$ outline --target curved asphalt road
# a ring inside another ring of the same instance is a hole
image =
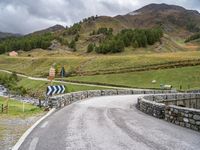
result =
[[[100,149],[109,150],[144,150],[148,149],[157,150],[163,150],[167,149],[174,150],[196,150],[200,149],[200,133],[198,132],[171,124],[162,120],[157,119],[147,115],[137,110],[133,104],[136,104],[138,96],[112,96],[110,97],[99,97],[77,102],[58,111],[44,121],[29,135],[20,148],[20,150],[102,150]]]

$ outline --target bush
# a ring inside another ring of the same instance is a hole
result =
[[[80,36],[78,33],[75,37],[75,41],[78,41]]]
[[[191,36],[185,40],[185,43],[198,39],[200,39],[200,33],[197,33]]]
[[[61,44],[62,45],[68,45],[69,44],[67,39],[66,39],[63,37],[58,37],[57,39]]]
[[[4,85],[5,87],[9,89],[12,93],[20,95],[24,95],[27,94],[27,91],[24,87],[20,86],[17,85],[17,82],[21,80],[18,78],[16,73],[11,74],[10,76],[6,75],[2,76],[1,74],[0,79],[0,84]]]
[[[75,40],[73,40],[69,43],[68,47],[69,45],[69,48],[74,49],[72,50],[76,51],[76,44]]]
[[[87,48],[87,53],[89,53],[93,51],[95,47],[95,44],[90,43]]]
[[[111,28],[99,28],[97,32],[94,30],[90,33],[90,36],[93,35],[103,34],[107,36],[111,36],[113,33],[113,29]]]
[[[68,28],[67,31],[68,35],[74,35],[78,34],[78,33],[81,29],[81,23],[75,23],[72,27]]]
[[[191,21],[190,20],[186,26],[187,30],[191,32],[200,32],[200,28],[195,22]]]

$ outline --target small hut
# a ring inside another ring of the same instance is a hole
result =
[[[18,54],[16,51],[11,51],[13,52],[9,52],[9,56],[15,57],[19,55]]]

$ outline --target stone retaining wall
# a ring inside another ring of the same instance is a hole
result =
[[[189,104],[196,103],[195,106],[196,107],[198,108],[198,106],[200,103],[200,94],[196,94],[190,93],[192,94],[171,94],[153,95],[145,96],[138,98],[137,108],[143,112],[157,118],[164,119],[169,122],[185,127],[198,131],[200,131],[200,110],[198,109],[190,108],[185,107],[185,108],[173,105],[165,105],[171,103],[178,105],[181,101],[181,104],[185,103],[186,105],[186,101],[189,101]],[[194,105],[190,105],[190,106],[194,106]]]
[[[182,107],[172,106],[168,106],[167,108],[166,106],[165,113],[165,120],[169,122],[174,123],[174,124],[189,128],[197,131],[200,131],[200,110],[196,109],[180,108]]]
[[[161,91],[163,90],[158,91],[150,90],[133,90],[129,89],[131,90],[93,90],[87,91],[75,92],[61,95],[55,96],[49,98],[49,106],[52,107],[57,108],[61,108],[73,102],[84,99],[95,97],[105,96],[118,95],[128,95],[145,94],[150,94],[167,93],[175,93],[176,91],[171,90],[167,90]]]

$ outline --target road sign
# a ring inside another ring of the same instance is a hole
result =
[[[51,96],[57,94],[63,94],[65,91],[65,89],[64,85],[57,85],[55,86],[48,86],[47,89],[46,94],[47,96]]]
[[[49,79],[54,79],[55,77],[55,68],[51,67],[49,71]]]
[[[55,77],[51,76],[50,77],[49,75],[48,80],[52,80],[50,81],[54,80]]]
[[[65,68],[63,66],[60,73],[60,75],[62,78],[65,77]]]

